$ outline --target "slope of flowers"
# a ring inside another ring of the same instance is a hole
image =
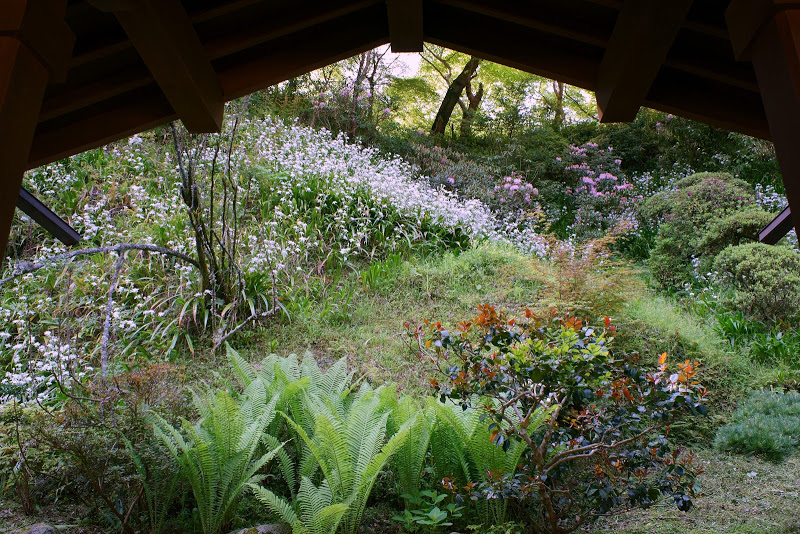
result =
[[[317,175],[330,177],[329,185],[333,191],[348,194],[361,192],[408,215],[432,217],[438,224],[466,229],[473,238],[510,243],[526,252],[541,255],[546,251],[546,242],[534,232],[502,224],[483,203],[476,199],[464,200],[443,189],[434,189],[427,185],[427,180],[415,178],[415,170],[400,158],[388,160],[382,158],[376,150],[363,148],[346,142],[342,136],[332,139],[329,132],[297,126],[286,126],[267,118],[255,127],[250,127],[249,132],[256,135],[254,142],[254,158],[265,167],[286,172],[291,181]]]
[[[285,306],[292,311],[294,294],[305,293],[323,267],[357,266],[398,251],[429,251],[464,246],[469,239],[502,241],[534,254],[544,254],[545,241],[530,230],[501,223],[481,201],[463,200],[442,189],[430,188],[402,159],[384,160],[374,151],[351,145],[327,132],[289,126],[267,119],[242,124],[231,157],[239,210],[238,262],[249,295],[279,293]],[[15,279],[3,285],[0,300],[0,399],[43,399],[56,392],[58,383],[82,378],[96,369],[107,315],[111,317],[109,352],[125,358],[165,359],[178,350],[194,351],[192,338],[207,328],[208,301],[194,267],[159,255],[128,253],[109,309],[109,291],[114,277],[115,253],[63,263]],[[192,255],[196,244],[180,192],[181,182],[172,144],[156,131],[31,171],[25,184],[71,223],[84,237],[81,247],[104,246],[127,242],[153,244]],[[12,241],[29,244],[18,249],[20,257],[6,262],[12,272],[14,267],[62,253],[67,249],[22,217],[17,221]],[[217,137],[212,136],[199,152],[197,172],[200,177],[212,164]],[[209,197],[209,182],[198,178],[202,196]],[[226,146],[229,140],[222,137],[219,145]]]

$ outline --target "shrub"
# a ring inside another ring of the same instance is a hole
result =
[[[739,308],[752,318],[764,320],[773,320],[784,319],[797,315],[800,310],[800,255],[791,249],[759,243],[751,243],[727,248],[718,255],[713,264],[714,270],[720,273],[722,282],[734,290],[731,304]]]
[[[744,244],[757,241],[759,232],[774,219],[775,214],[763,210],[757,207],[751,206],[744,210],[732,213],[722,219],[711,221],[705,233],[701,238],[698,247],[699,252],[711,260],[720,252],[728,246]]]
[[[182,370],[169,364],[161,363],[140,366],[131,371],[105,380],[60,382],[58,399],[25,404],[8,402],[0,409],[1,461],[18,463],[12,474],[21,502],[54,501],[65,491],[74,492],[79,500],[98,512],[108,530],[129,533],[140,531],[161,532],[170,511],[174,510],[177,473],[149,428],[143,407],[156,408],[177,416],[186,412],[185,399],[180,387],[184,379]]]
[[[568,186],[567,193],[570,199],[569,208],[573,209],[574,220],[565,230],[580,239],[601,237],[607,230],[631,219],[632,210],[641,198],[634,184],[628,182],[621,168],[621,161],[611,147],[600,148],[597,143],[588,142],[580,146],[570,145],[568,153],[555,159],[563,169],[563,176]]]
[[[746,183],[723,173],[698,173],[677,181],[675,190],[659,194],[647,201],[640,211],[640,217],[646,217],[649,224],[657,220],[661,221],[650,261],[655,279],[665,288],[680,287],[692,280],[694,266],[693,259],[701,254],[701,241],[714,221],[734,213],[754,203],[754,193]]]
[[[731,423],[719,429],[713,444],[719,450],[758,455],[774,461],[778,461],[793,453],[797,447],[800,436],[800,393],[792,392],[757,391],[751,393],[734,412]]]
[[[500,494],[530,503],[541,530],[555,533],[570,532],[597,514],[605,514],[630,506],[646,507],[669,495],[681,511],[691,508],[696,473],[691,466],[694,458],[673,447],[660,432],[682,412],[708,413],[702,402],[705,391],[696,380],[696,362],[685,361],[671,369],[663,353],[656,371],[643,370],[634,355],[612,356],[607,335],[614,330],[606,318],[606,330],[601,332],[582,324],[580,318],[537,317],[527,311],[528,322],[518,322],[484,304],[475,320],[460,323],[456,333],[430,322],[409,332],[417,341],[420,355],[430,359],[447,380],[431,382],[443,398],[449,397],[466,409],[482,395],[498,402],[488,405],[490,441],[508,451],[518,442],[526,444],[525,460],[515,473],[504,473],[486,487],[478,488],[476,497],[488,498]],[[529,428],[541,424],[537,431]]]
[[[535,265],[544,284],[544,290],[541,299],[548,308],[556,308],[577,316],[597,316],[603,313],[616,314],[624,305],[642,286],[637,277],[638,272],[631,269],[627,263],[616,258],[611,250],[621,235],[625,235],[630,227],[624,223],[608,231],[606,236],[589,240],[579,244],[553,240],[551,244],[548,262],[537,262]]]

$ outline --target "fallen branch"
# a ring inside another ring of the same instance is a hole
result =
[[[59,261],[68,260],[78,256],[102,253],[110,253],[114,252],[121,253],[131,250],[138,250],[158,253],[177,258],[194,266],[199,267],[197,260],[185,254],[163,247],[147,244],[123,243],[115,245],[83,249],[71,251],[60,254],[35,262],[20,262],[16,265],[10,276],[0,280],[0,286],[18,277],[38,270]]]

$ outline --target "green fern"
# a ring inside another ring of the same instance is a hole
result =
[[[393,459],[394,469],[400,494],[411,495],[420,490],[420,481],[430,443],[431,434],[437,420],[437,413],[434,402],[429,402],[421,411],[418,402],[410,397],[404,397],[394,408],[389,419],[390,432],[394,433],[406,423],[416,418],[416,422],[410,429],[410,436],[399,449]],[[410,503],[406,502],[407,508]]]
[[[349,503],[333,502],[333,494],[326,479],[318,488],[307,477],[303,477],[300,485],[300,489],[294,502],[294,506],[285,499],[279,497],[269,490],[254,484],[248,484],[258,499],[263,503],[274,513],[291,526],[293,534],[334,534],[348,508]]]
[[[432,399],[438,417],[430,439],[435,472],[439,480],[444,477],[453,477],[465,483],[479,483],[488,481],[487,474],[491,472],[507,474],[515,472],[527,445],[521,441],[512,441],[509,448],[505,450],[492,442],[488,422],[481,420],[482,409],[469,408],[465,410],[453,404],[445,405]],[[498,524],[505,521],[507,501],[499,499],[483,500],[478,499],[477,504],[479,514],[484,524]],[[540,408],[532,414],[527,431],[532,434],[547,420],[552,412],[552,408]],[[482,406],[491,401],[487,399],[481,399],[476,405]]]
[[[320,398],[307,398],[308,406],[316,411],[313,438],[301,426],[285,415],[287,420],[300,436],[307,447],[314,462],[306,462],[302,468],[304,477],[310,476],[318,467],[333,494],[333,503],[350,503],[340,523],[340,533],[353,534],[358,531],[367,501],[379,473],[407,439],[416,420],[409,421],[387,440],[386,431],[389,413],[380,391],[376,392],[363,386],[353,398],[349,408],[341,413],[337,405]]]
[[[276,396],[267,402],[266,386],[259,378],[249,384],[240,406],[229,393],[222,391],[214,395],[203,396],[195,392],[193,398],[201,417],[195,426],[186,420],[182,421],[182,432],[171,425],[158,414],[150,413],[149,418],[157,435],[180,465],[192,488],[204,534],[216,534],[229,526],[238,506],[240,495],[246,483],[259,481],[262,477],[257,474],[265,464],[281,453],[282,447],[275,439],[265,437],[265,431],[275,415]],[[257,452],[263,450],[265,444],[270,451],[258,457]]]

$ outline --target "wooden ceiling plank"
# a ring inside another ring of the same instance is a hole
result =
[[[440,4],[465,10],[492,18],[501,20],[599,47],[605,47],[611,34],[595,23],[591,24],[566,19],[563,12],[557,13],[552,6],[535,6],[531,4],[525,5],[512,0],[495,0],[490,3],[482,2],[478,0],[435,0]]]
[[[392,52],[398,53],[403,52],[423,52],[423,0],[386,0],[389,32]]]
[[[127,94],[128,98],[118,97],[122,104],[109,110],[93,113],[88,110],[79,118],[66,124],[51,128],[45,123],[41,124],[35,135],[26,168],[34,168],[88,150],[99,147],[166,123],[177,118],[174,110],[164,96],[160,93],[142,96],[142,90]]]
[[[788,0],[733,0],[726,11],[726,19],[731,36],[731,41],[738,59],[750,59],[755,70],[772,140],[774,145],[791,213],[800,213],[800,153],[797,149],[800,139],[798,127],[800,123],[800,2]],[[793,222],[800,236],[800,217],[796,217]]]
[[[237,31],[205,42],[204,47],[210,59],[215,60],[270,41],[337,19],[375,5],[376,0],[363,0],[342,4],[333,3],[329,0],[319,0],[308,4],[292,5],[291,10],[278,12],[270,15],[268,20],[260,19],[251,22],[246,26],[238,26]]]
[[[755,137],[770,140],[770,134],[765,114],[758,94],[722,84],[708,78],[703,78],[665,66],[654,82],[643,106],[673,114],[727,130],[734,131]]]
[[[128,73],[112,77],[104,78],[94,83],[83,85],[44,100],[39,117],[39,122],[44,122],[65,114],[84,108],[153,83],[153,78],[149,73],[133,76]]]
[[[599,69],[596,93],[598,113],[601,122],[628,122],[633,120],[667,56],[692,4],[692,0],[627,0],[619,13],[616,25]]]
[[[436,3],[426,6],[426,41],[508,66],[593,91],[597,75],[597,68],[603,49],[498,19],[488,19],[470,11]]]
[[[257,48],[241,53],[250,56],[240,61],[235,55],[219,62],[218,74],[226,100],[232,100],[321,67],[366,51],[390,42],[388,32],[379,22],[386,15],[382,5],[374,5],[367,9],[338,18],[261,45]]]
[[[697,61],[691,61],[687,58],[672,58],[668,57],[664,63],[665,66],[704,78],[716,81],[732,87],[737,87],[755,93],[759,93],[759,88],[757,82],[749,77],[739,75],[735,72],[730,72],[721,66],[714,64],[701,64]]]
[[[215,132],[221,130],[224,106],[221,89],[214,70],[187,14],[178,0],[139,0],[132,9],[105,4],[111,0],[92,0],[93,5],[100,8],[110,7],[136,49],[180,119],[191,132]]]

